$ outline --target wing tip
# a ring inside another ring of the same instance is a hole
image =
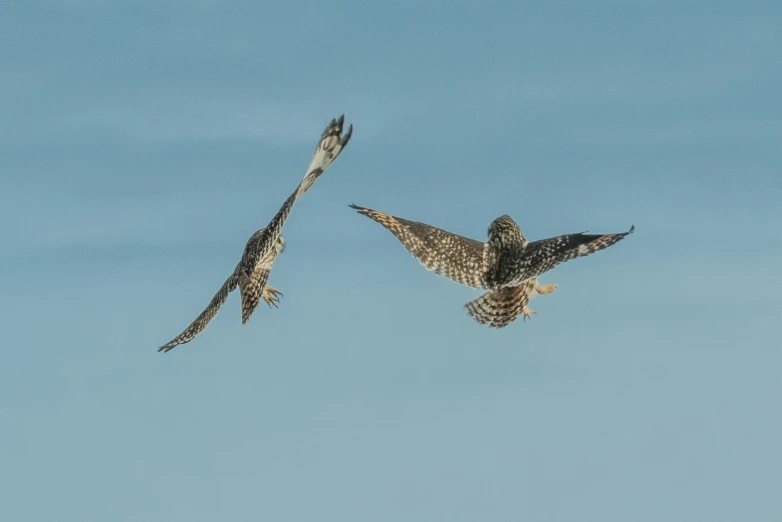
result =
[[[343,148],[347,145],[350,140],[352,136],[353,131],[353,127],[352,123],[351,123],[348,128],[348,129],[342,137],[340,141],[340,145],[341,144]]]
[[[326,127],[322,135],[322,139],[323,138],[330,134],[335,133],[338,135],[342,133],[344,122],[344,113],[337,118],[332,118]],[[348,134],[352,133],[352,123],[351,125],[351,129],[349,129]]]
[[[339,144],[343,149],[351,139],[353,132],[353,127],[352,122],[348,127],[347,131],[343,134],[344,118],[345,120],[344,113],[337,118],[332,118],[323,133],[320,139],[324,139],[328,136],[336,136],[339,140]]]

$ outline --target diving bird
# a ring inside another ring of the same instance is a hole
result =
[[[267,284],[268,278],[276,257],[284,251],[285,243],[281,233],[284,224],[296,200],[304,194],[337,158],[348,143],[352,135],[352,124],[343,135],[344,115],[331,121],[322,134],[305,175],[295,191],[287,199],[268,225],[252,234],[246,244],[240,261],[205,309],[184,331],[172,340],[159,348],[158,351],[168,352],[176,346],[190,341],[203,331],[233,290],[239,287],[241,295],[241,310],[242,324],[247,322],[262,298],[270,306],[276,306],[282,293]]]
[[[425,268],[463,285],[489,290],[485,294],[465,304],[466,312],[479,323],[498,328],[506,327],[523,313],[525,320],[535,313],[526,306],[534,295],[551,293],[557,285],[540,285],[536,278],[564,261],[588,255],[613,245],[635,230],[632,226],[628,232],[611,234],[596,234],[576,233],[530,242],[525,238],[516,222],[509,215],[503,215],[492,222],[488,230],[488,243],[454,234],[427,224],[408,220],[370,209],[351,204],[351,208],[377,222],[390,231]]]

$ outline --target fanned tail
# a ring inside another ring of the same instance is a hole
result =
[[[530,300],[535,290],[535,280],[531,280],[518,286],[501,288],[497,290],[488,292],[464,305],[469,315],[474,318],[476,322],[495,328],[502,328],[510,324],[519,317]]]

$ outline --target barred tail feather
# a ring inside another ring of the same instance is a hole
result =
[[[507,287],[486,293],[476,299],[465,304],[468,315],[472,317],[480,324],[486,324],[490,327],[497,328],[502,328],[510,324],[522,314],[524,308],[529,302],[534,291],[534,280],[514,287]]]
[[[248,323],[247,322],[256,308],[263,294],[271,270],[264,268],[258,268],[248,277],[241,274],[239,282],[242,304],[241,308],[242,320],[242,324]]]

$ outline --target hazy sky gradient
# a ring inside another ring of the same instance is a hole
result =
[[[771,522],[781,520],[782,437],[779,318],[782,313],[782,97],[782,6],[776,2],[402,2],[108,2],[86,1],[3,2],[0,6],[0,336],[0,519],[18,521],[430,521]],[[461,307],[479,293],[424,271],[388,231],[346,207],[352,202],[484,240],[490,220],[508,212],[531,240],[575,231],[618,232],[636,224],[636,234],[604,252],[560,266],[540,280],[560,288],[531,302],[538,315],[497,332],[474,324]],[[283,232],[288,246],[272,271],[270,283],[285,294],[279,309],[260,307],[244,327],[235,294],[202,335],[166,355],[155,353],[199,313],[234,267],[250,234],[267,223],[304,174],[321,130],[341,112],[356,130],[345,153],[297,204]]]

